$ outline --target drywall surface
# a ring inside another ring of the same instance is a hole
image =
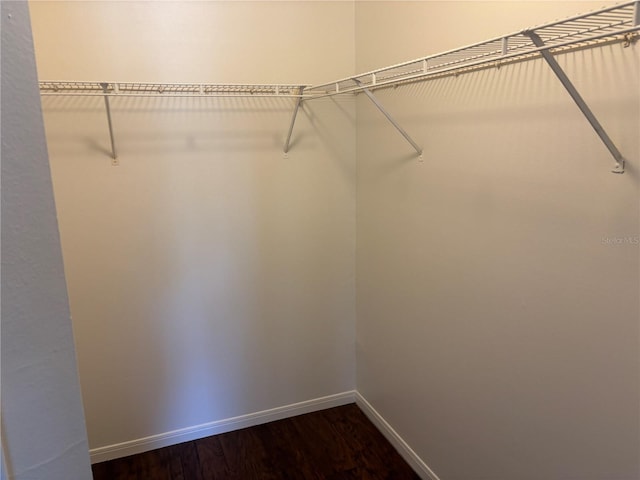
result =
[[[357,199],[357,389],[443,480],[538,480],[633,480],[638,478],[639,348],[639,126],[640,43],[625,48],[620,43],[558,56],[558,60],[628,160],[626,174],[612,175],[613,160],[546,64],[537,60],[376,92],[380,101],[424,149],[423,161],[363,95],[357,99],[358,194]],[[472,43],[601,6],[601,2],[356,2],[357,71],[362,71]]]
[[[27,4],[23,2],[1,2],[2,32],[2,270],[1,274],[2,292],[2,427],[3,477],[19,480],[44,479],[50,480],[91,479],[91,473],[64,274],[36,75],[35,62]]]
[[[352,390],[355,382],[355,102],[353,98],[305,103],[297,117],[288,158],[282,152],[294,105],[294,99],[236,98],[113,98],[111,104],[119,166],[112,166],[104,100],[99,97],[44,98],[43,105],[90,445],[94,449]],[[40,79],[226,83],[307,83],[350,74],[354,67],[354,5],[340,2],[32,2],[31,10]]]

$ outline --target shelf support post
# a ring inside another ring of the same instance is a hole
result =
[[[284,155],[288,154],[290,147],[290,142],[294,126],[299,108],[302,102],[302,98],[304,86],[299,87],[298,97],[296,100],[296,102],[293,113],[284,148]]]
[[[624,173],[624,165],[625,161],[622,155],[577,90],[556,60],[551,52],[547,49],[541,49],[540,53],[584,115],[614,158],[616,163],[612,171],[614,173]],[[537,47],[542,47],[545,45],[542,39],[533,31],[522,32],[527,35]]]
[[[105,95],[104,94],[105,107],[107,116],[109,131],[112,154],[112,165],[118,165],[117,157],[117,153],[115,145],[110,105],[109,96],[107,95],[108,83],[100,83],[101,86]]]
[[[360,87],[362,87],[362,90],[373,103],[380,111],[399,132],[412,146],[421,157],[423,150],[395,120],[386,110],[368,88],[362,86],[362,82],[356,78],[351,79]]]

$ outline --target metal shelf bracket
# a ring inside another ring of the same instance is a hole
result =
[[[386,110],[381,104],[378,100],[368,88],[362,86],[362,82],[356,78],[351,79],[360,87],[362,87],[362,90],[373,103],[389,121],[399,132],[412,146],[416,151],[421,158],[423,150],[395,120]]]
[[[109,83],[100,83],[104,93],[104,99],[107,118],[109,130],[110,139],[112,154],[112,165],[117,166],[119,163],[117,157],[117,153],[115,145],[110,105],[109,96],[107,95]]]
[[[547,49],[541,49],[540,53],[549,66],[565,88],[614,158],[616,163],[611,172],[620,174],[624,172],[624,167],[625,161],[622,155],[584,100],[556,60],[551,52]],[[537,47],[544,47],[545,45],[543,41],[538,34],[533,31],[525,31],[524,34],[528,36]]]
[[[298,95],[293,112],[291,121],[287,136],[284,147],[284,154],[287,155],[289,151],[290,147],[290,142],[298,111],[303,100],[302,95],[303,95],[304,85],[299,87]]]

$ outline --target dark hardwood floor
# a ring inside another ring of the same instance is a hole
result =
[[[93,465],[94,480],[263,480],[300,479],[327,480],[378,479],[401,480],[419,480],[418,476],[400,456],[355,404],[351,404],[201,439],[144,453]]]

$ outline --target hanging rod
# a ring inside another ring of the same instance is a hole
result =
[[[511,61],[517,61],[539,56],[542,51],[558,52],[595,45],[612,41],[624,41],[629,42],[637,37],[637,33],[640,29],[639,1],[630,1],[618,5],[529,28],[503,36],[459,48],[386,67],[338,80],[308,87],[305,91],[314,98],[319,98],[350,93],[357,93],[365,89],[372,90],[445,75],[459,74],[493,64],[499,66]],[[544,47],[537,46],[526,33],[534,30],[544,43]]]

